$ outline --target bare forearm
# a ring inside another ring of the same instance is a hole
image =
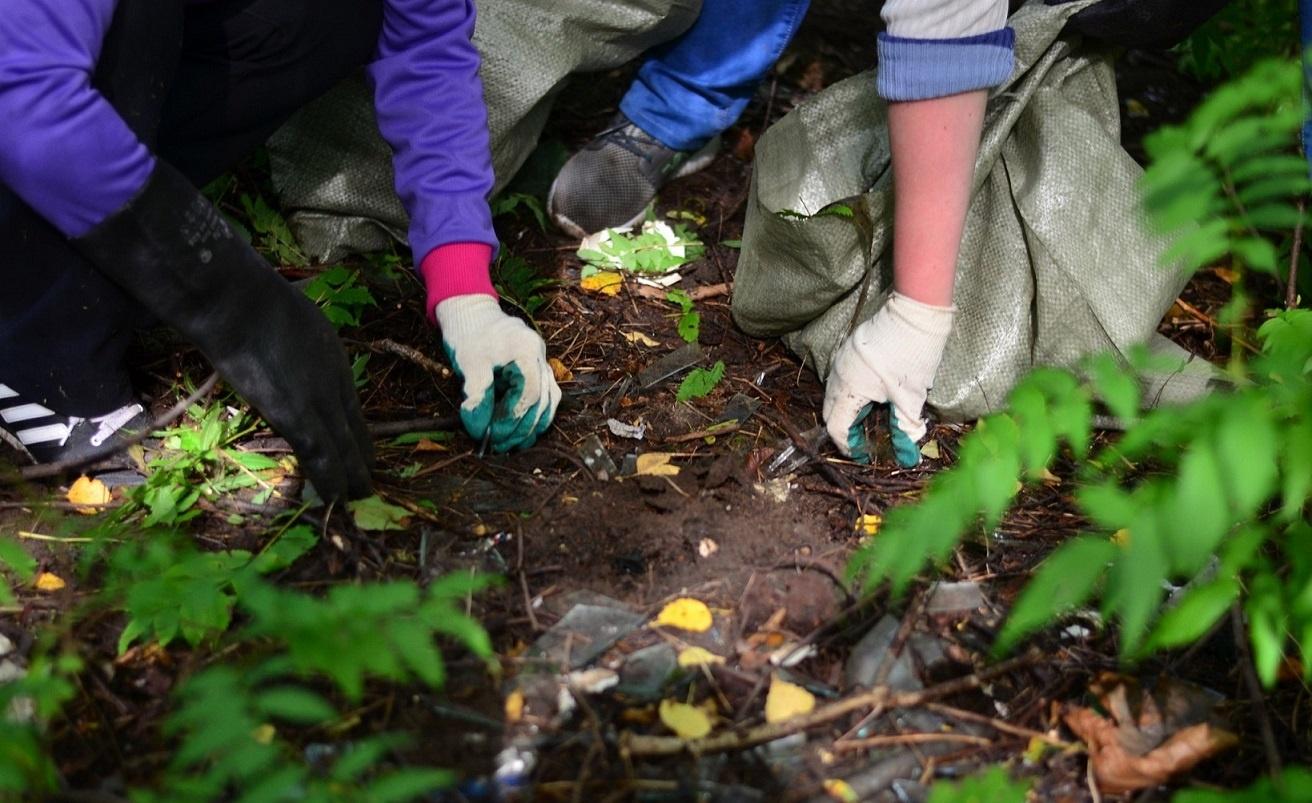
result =
[[[926,100],[889,103],[889,125],[894,175],[894,289],[924,304],[947,306],[951,304],[956,262],[969,201],[972,177],[981,134],[987,91],[981,90]]]

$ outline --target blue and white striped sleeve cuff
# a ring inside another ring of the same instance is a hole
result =
[[[1014,65],[1014,31],[1005,27],[990,32],[956,38],[910,38],[881,33],[878,38],[878,62],[877,85],[880,96],[889,101],[907,101],[931,99],[997,86],[1009,77]]]

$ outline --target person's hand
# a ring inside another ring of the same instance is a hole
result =
[[[463,382],[464,400],[460,409],[461,420],[471,437],[480,442],[486,438],[493,451],[499,453],[529,446],[550,426],[561,397],[541,336],[521,320],[502,311],[496,298],[481,293],[451,297],[438,303],[434,312],[451,365]]]
[[[126,206],[72,243],[84,256],[144,306],[198,347],[230,385],[247,399],[296,452],[301,468],[323,500],[363,497],[371,493],[369,467],[372,460],[372,444],[364,423],[346,355],[334,330],[320,310],[280,276],[247,243],[238,238],[219,213],[178,171],[160,161],[144,189]]]
[[[914,467],[921,459],[917,443],[924,435],[927,427],[920,415],[940,361],[956,308],[928,306],[894,291],[874,317],[858,326],[836,352],[827,378],[823,414],[829,434],[841,453],[865,464],[871,460],[871,450],[862,425],[876,403],[890,403],[891,436],[896,460],[903,467]]]

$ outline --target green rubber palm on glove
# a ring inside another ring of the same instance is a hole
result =
[[[481,442],[486,438],[492,451],[502,453],[530,446],[549,428],[562,395],[546,357],[545,344],[540,335],[521,320],[502,311],[496,298],[490,295],[470,294],[447,299],[437,304],[434,311],[452,368],[463,381],[463,402],[460,409],[462,422],[470,436]]]
[[[921,458],[917,443],[928,429],[921,416],[927,393],[940,363],[956,308],[931,306],[894,292],[872,319],[859,325],[837,351],[827,379],[823,413],[829,435],[843,454],[866,464],[873,455],[862,424],[877,403],[890,403],[890,432],[895,458],[901,467],[915,467]]]

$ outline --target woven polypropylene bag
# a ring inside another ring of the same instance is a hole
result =
[[[1108,52],[1059,35],[1066,18],[1089,2],[1052,7],[1031,1],[1009,20],[1016,33],[1016,67],[1010,79],[990,96],[953,296],[959,312],[928,401],[947,419],[970,419],[1001,407],[1018,379],[1037,364],[1071,366],[1090,353],[1108,351],[1123,355],[1137,343],[1174,360],[1176,366],[1146,378],[1146,403],[1191,398],[1204,390],[1212,373],[1206,366],[1154,332],[1184,283],[1185,274],[1158,265],[1166,243],[1145,228],[1134,183],[1142,172],[1120,145],[1117,93]],[[885,108],[872,71],[835,84],[779,121],[758,142],[733,300],[734,318],[749,334],[782,336],[787,345],[825,377],[834,351],[852,328],[878,311],[891,287],[891,173]]]
[[[480,74],[489,111],[492,151],[498,191],[515,173],[534,148],[556,96],[571,74],[609,69],[631,61],[647,49],[676,37],[690,26],[700,10],[701,0],[480,0],[474,40],[483,59]],[[370,94],[361,76],[344,82],[296,114],[268,142],[273,179],[282,207],[291,210],[290,225],[308,256],[325,262],[351,253],[377,250],[405,240],[408,219],[395,193],[390,149],[378,133]]]

